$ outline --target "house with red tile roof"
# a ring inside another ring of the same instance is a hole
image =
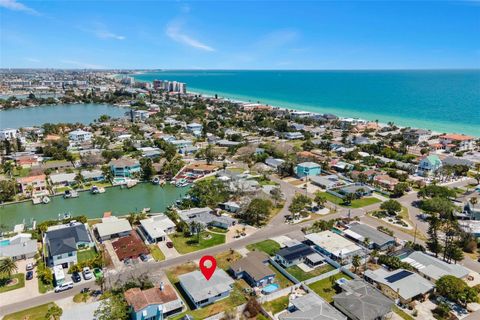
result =
[[[448,151],[452,149],[453,149],[460,151],[474,150],[475,139],[474,137],[461,134],[446,134],[439,137],[440,141],[440,142],[444,147],[444,149]]]

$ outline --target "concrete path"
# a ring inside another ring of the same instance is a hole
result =
[[[180,255],[180,254],[174,247],[170,248],[168,248],[166,244],[167,242],[171,242],[171,239],[170,239],[167,234],[165,241],[158,242],[158,246],[165,256],[166,261],[167,260],[173,258],[179,257]]]

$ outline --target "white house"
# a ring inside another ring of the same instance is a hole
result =
[[[81,129],[79,129],[69,132],[68,137],[69,135],[69,140],[74,143],[78,143],[87,142],[91,140],[92,138],[92,133],[85,131]]]
[[[176,226],[174,222],[169,219],[166,215],[162,214],[161,215],[157,215],[147,219],[141,220],[140,223],[141,224],[140,229],[150,243],[156,243],[160,241],[164,241],[166,239],[166,235],[174,232]]]
[[[131,233],[132,229],[131,225],[127,219],[120,219],[114,216],[102,219],[102,223],[99,223],[95,225],[99,238],[103,241],[121,237],[127,236]]]
[[[15,139],[17,136],[17,131],[16,129],[12,129],[6,128],[8,129],[4,129],[0,130],[0,140],[8,140]]]
[[[449,151],[450,149],[455,148],[453,149],[458,148],[459,151],[463,151],[472,150],[474,149],[474,144],[475,138],[470,136],[468,136],[461,134],[447,134],[439,137],[440,139],[440,143],[444,146],[445,150]]]

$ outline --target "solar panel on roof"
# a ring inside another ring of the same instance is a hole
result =
[[[401,271],[395,274],[385,278],[389,283],[393,283],[398,281],[411,275],[412,273],[412,272],[404,270]]]

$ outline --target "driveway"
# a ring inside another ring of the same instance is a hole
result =
[[[34,276],[32,280],[25,280],[25,287],[6,292],[0,294],[0,300],[2,305],[6,305],[27,299],[37,297],[41,295],[38,290],[38,281],[36,275],[36,268],[34,268]],[[26,274],[26,267],[27,263],[34,263],[36,259],[29,259],[17,261],[18,273],[22,273]]]
[[[158,246],[165,256],[165,260],[172,259],[170,258],[175,258],[180,256],[180,253],[174,248],[176,247],[168,248],[166,244],[168,242],[172,242],[168,235],[167,235],[165,241],[158,242],[157,244]]]

